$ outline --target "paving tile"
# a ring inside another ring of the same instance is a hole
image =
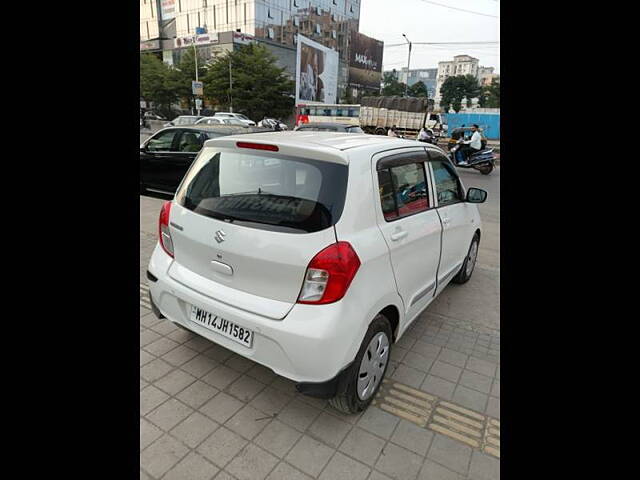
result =
[[[285,459],[295,467],[308,474],[314,477],[318,475],[327,463],[334,452],[331,448],[308,436],[304,435],[287,455]]]
[[[247,405],[242,408],[224,424],[225,426],[231,430],[249,440],[253,439],[272,419],[272,417],[266,415],[262,412],[257,410],[249,405]]]
[[[235,414],[238,410],[244,406],[244,404],[235,398],[230,396],[224,392],[220,392],[210,400],[200,407],[199,411],[220,424],[224,423]]]
[[[332,447],[337,448],[353,426],[341,420],[335,416],[325,412],[323,412],[314,422],[307,431],[307,433],[315,438],[320,440]]]
[[[267,478],[267,480],[311,480],[313,478],[301,472],[285,462],[280,462],[275,468]]]
[[[400,347],[394,344],[391,350],[390,360],[399,363],[403,360],[409,351],[408,349]]]
[[[217,362],[201,354],[193,358],[181,366],[180,368],[186,371],[196,377],[200,378],[206,374],[214,368],[219,365]]]
[[[428,375],[423,383],[420,387],[420,389],[426,392],[448,400],[452,399],[456,384],[444,379],[432,375]]]
[[[473,390],[461,385],[458,385],[453,395],[452,402],[468,408],[477,412],[484,412],[487,402],[488,397],[486,394]]]
[[[223,470],[224,471],[220,471],[214,480],[237,480],[237,479],[228,473]]]
[[[360,427],[381,437],[388,439],[391,435],[400,419],[374,406],[369,406],[357,424]]]
[[[286,454],[302,435],[302,434],[291,427],[278,420],[272,420],[253,441],[258,445],[282,459]]]
[[[414,479],[417,475],[423,463],[423,458],[418,455],[392,443],[388,443],[384,448],[374,467],[394,479],[403,480]]]
[[[278,419],[287,424],[301,431],[305,431],[309,426],[321,412],[321,410],[296,398],[292,402],[285,406],[283,410],[278,415]]]
[[[230,385],[227,389],[227,393],[235,397],[244,402],[249,402],[266,387],[266,385],[253,378],[246,375],[243,375]]]
[[[339,448],[340,451],[363,462],[368,465],[373,466],[385,444],[384,440],[356,426],[349,433]]]
[[[168,395],[152,385],[149,385],[140,392],[140,414],[145,415],[149,412],[168,399],[170,395]]]
[[[164,433],[160,429],[145,419],[140,417],[140,450],[144,450],[148,446],[160,437]]]
[[[192,339],[196,337],[196,334],[182,328],[178,328],[166,336],[175,341],[181,345]]]
[[[145,346],[143,349],[156,356],[161,356],[177,347],[179,344],[168,338],[163,337]]]
[[[435,359],[439,355],[442,350],[440,346],[430,343],[425,342],[418,340],[420,341],[416,341],[411,350],[425,357],[433,358]]]
[[[390,440],[394,443],[422,456],[425,456],[431,443],[434,434],[433,432],[402,419],[396,428]]]
[[[178,369],[177,368],[155,382],[154,385],[172,396],[178,393],[188,386],[196,381],[196,378],[184,371]]]
[[[318,480],[365,480],[371,471],[368,467],[338,452],[331,458],[331,459],[323,471]]]
[[[154,477],[158,478],[162,476],[176,464],[189,452],[188,448],[180,442],[169,435],[165,434],[158,439],[144,450],[140,455],[140,466],[147,472]]]
[[[280,412],[284,408],[286,404],[290,402],[293,397],[288,395],[269,386],[266,388],[249,403],[254,407],[268,415],[274,415]]]
[[[242,374],[224,365],[219,365],[201,378],[205,382],[221,390],[223,390],[241,376]]]
[[[495,375],[498,380],[500,379],[500,367],[498,366],[497,368],[496,375]]]
[[[175,330],[179,328],[175,324],[168,320],[163,320],[152,327],[152,329],[161,335],[165,336],[169,334]]]
[[[429,373],[436,376],[452,382],[457,383],[460,377],[462,369],[453,365],[439,361],[435,361],[431,368]]]
[[[465,366],[468,356],[468,355],[457,352],[447,348],[443,348],[438,356],[438,360],[457,366],[462,368]]]
[[[223,426],[218,429],[196,448],[197,452],[203,455],[217,466],[222,468],[237,455],[248,442],[237,434],[229,430]]]
[[[174,398],[171,398],[158,407],[150,413],[146,415],[146,418],[159,427],[166,431],[171,429],[194,412],[191,408]]]
[[[255,445],[249,444],[229,463],[225,469],[239,480],[264,480],[278,462],[278,459],[266,451]]]
[[[196,448],[201,442],[215,431],[219,427],[218,423],[213,421],[207,417],[198,412],[191,413],[192,414],[171,430],[171,434],[176,438],[191,448]]]
[[[156,359],[146,364],[140,368],[140,376],[146,380],[152,383],[168,373],[170,371],[174,369],[174,367],[163,360],[157,357]]]
[[[140,337],[140,347],[142,347],[151,343],[155,341],[160,338],[161,338],[161,335],[151,330],[147,329],[143,332],[141,332]]]
[[[140,366],[142,366],[147,363],[148,363],[156,358],[155,356],[149,353],[144,350],[140,350]]]
[[[210,480],[218,473],[219,469],[212,464],[199,454],[192,452],[185,457],[163,477],[163,480]]]
[[[478,359],[472,356],[468,360],[465,368],[472,371],[486,376],[493,377],[495,373],[497,365],[489,361]]]
[[[140,390],[142,390],[147,386],[150,384],[141,378],[140,379]]]
[[[162,356],[162,359],[175,366],[180,366],[197,356],[198,352],[182,345],[180,345]]]
[[[476,373],[465,369],[462,373],[459,383],[464,386],[487,394],[490,392],[492,383],[492,378],[487,376]]]
[[[395,346],[399,346],[400,348],[411,349],[414,344],[415,344],[416,340],[415,338],[405,335],[403,335],[394,345],[395,348]]]
[[[469,478],[473,480],[500,480],[500,460],[475,450],[472,455],[469,471]]]
[[[185,343],[184,345],[197,351],[202,352],[211,348],[211,346],[215,344],[209,340],[203,337],[199,336],[195,336],[195,337]]]
[[[500,419],[500,398],[490,397],[487,403],[486,414],[494,418],[499,419]]]
[[[497,380],[494,380],[491,391],[491,395],[495,397],[500,397],[500,381],[496,379]]]
[[[464,477],[434,462],[430,460],[426,460],[422,468],[418,477],[418,480],[464,480]]]
[[[270,386],[284,393],[291,395],[297,395],[297,390],[295,387],[296,383],[290,380],[283,377],[278,377],[272,382]]]
[[[440,434],[435,434],[431,447],[427,455],[427,458],[441,465],[462,475],[466,475],[472,450],[469,446]]]
[[[413,351],[409,351],[404,358],[402,362],[406,365],[421,371],[427,373],[431,367],[434,361],[433,357],[427,357]]]
[[[374,470],[373,470],[367,480],[391,480],[391,478],[381,473]]]
[[[245,373],[252,368],[256,363],[249,359],[236,354],[235,353],[224,362],[225,365],[234,370],[241,373]]]
[[[176,398],[195,409],[199,408],[219,392],[219,390],[199,380],[191,384],[176,395]]]
[[[163,320],[156,317],[150,310],[144,309],[141,306],[140,311],[141,314],[140,319],[140,324],[147,328],[149,328],[157,324]]]
[[[203,353],[208,357],[216,361],[217,362],[222,364],[234,354],[232,351],[225,348],[221,346],[216,344],[210,343],[210,347],[206,349]]]
[[[154,480],[145,472],[141,469],[140,470],[140,480]]]
[[[390,378],[394,380],[407,385],[415,388],[419,388],[426,376],[425,372],[410,367],[406,365],[400,364],[393,372]]]
[[[274,381],[278,377],[271,369],[259,364],[255,364],[251,369],[247,371],[247,375],[267,385]]]

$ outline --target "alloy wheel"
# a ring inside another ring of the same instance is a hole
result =
[[[370,398],[380,382],[384,373],[389,357],[389,341],[387,335],[383,332],[378,332],[371,340],[362,358],[359,370],[357,385],[357,391],[359,399],[364,401]]]

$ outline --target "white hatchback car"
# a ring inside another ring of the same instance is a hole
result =
[[[433,145],[387,137],[333,132],[276,132],[223,137],[207,141],[180,185],[173,200],[163,205],[159,220],[159,240],[149,264],[147,274],[154,313],[258,363],[295,382],[300,393],[328,399],[334,407],[346,412],[359,412],[371,402],[387,369],[392,345],[450,281],[465,283],[473,272],[482,228],[477,206],[488,194],[481,189],[465,189],[444,151]]]

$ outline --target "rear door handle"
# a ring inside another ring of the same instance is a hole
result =
[[[391,234],[391,240],[396,241],[401,239],[407,236],[409,232],[405,231],[401,231],[399,232],[398,232]]]

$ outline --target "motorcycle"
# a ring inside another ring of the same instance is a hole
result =
[[[278,130],[278,126],[280,131],[288,130],[288,127],[283,123],[273,118],[268,118],[266,117],[259,121],[257,125],[259,127],[269,128],[273,130]]]
[[[450,149],[450,157],[453,164],[458,168],[472,168],[477,170],[484,175],[491,173],[495,165],[495,159],[492,148],[488,149],[484,148],[477,152],[472,154],[466,159],[466,163],[460,163],[457,153],[461,147],[461,142],[457,142],[457,144]]]

